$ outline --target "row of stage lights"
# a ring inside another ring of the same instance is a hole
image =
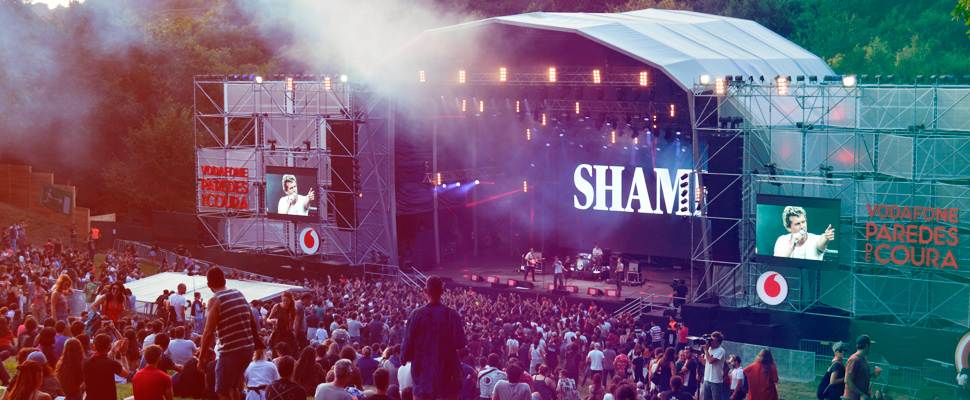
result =
[[[323,83],[329,87],[332,81],[337,80],[343,83],[347,83],[349,78],[346,74],[334,75],[329,74],[316,76],[316,75],[301,74],[291,75],[278,74],[265,76],[254,74],[235,74],[231,75],[200,75],[196,76],[196,80],[201,81],[229,81],[254,82],[261,85],[264,81],[286,81],[288,86],[293,85],[293,82],[308,82]],[[289,91],[293,89],[290,86]]]
[[[719,77],[714,78],[713,85],[715,94],[720,95],[725,94],[728,86],[740,86],[745,83],[744,77],[740,75]],[[841,83],[843,87],[850,88],[856,86],[858,79],[855,75],[839,75],[837,76],[823,76],[823,83]],[[792,81],[792,76],[776,76],[773,80],[778,94],[783,95],[787,95],[789,85]],[[807,76],[799,75],[795,77],[795,82],[802,83],[807,79],[809,83],[818,83],[818,76]],[[712,85],[712,80],[710,75],[701,75],[699,78],[700,85],[707,86]],[[747,80],[747,84],[754,84],[755,80],[754,76],[749,76]],[[765,77],[761,75],[758,79],[761,84],[765,84]]]
[[[548,67],[547,77],[548,83],[556,83],[559,79],[559,74],[556,67]],[[640,71],[638,74],[638,85],[644,87],[649,86],[649,75],[647,71]],[[509,71],[507,67],[500,67],[497,74],[498,82],[508,82],[509,75]],[[601,85],[603,74],[600,69],[594,69],[590,72],[592,79],[592,83]],[[466,70],[459,70],[457,74],[457,83],[462,84],[467,83],[468,74]],[[418,81],[424,84],[427,80],[426,70],[418,70]]]
[[[534,116],[535,120],[541,123],[542,126],[546,126],[548,118],[546,113],[535,112]],[[677,114],[677,109],[675,104],[672,103],[667,106],[667,112],[671,118],[675,118]],[[478,100],[476,105],[473,103],[476,108],[478,113],[485,113],[485,104],[484,100]],[[464,113],[469,111],[469,101],[466,99],[462,99],[460,103],[460,110]],[[576,101],[573,110],[573,114],[578,115],[582,113],[581,101]],[[520,100],[516,100],[515,105],[515,112],[518,114],[522,113],[522,105]],[[654,120],[656,121],[656,116],[654,116]]]

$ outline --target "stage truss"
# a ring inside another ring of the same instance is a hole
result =
[[[336,76],[276,76],[272,79],[232,76],[198,76],[194,81],[195,105],[195,123],[198,183],[209,176],[202,171],[202,166],[243,168],[248,171],[245,177],[234,177],[227,180],[245,182],[248,208],[214,207],[202,198],[208,195],[197,184],[197,211],[202,226],[205,245],[227,251],[283,255],[306,261],[328,261],[358,265],[377,259],[396,259],[393,188],[393,134],[388,101],[383,93],[356,83],[341,82]],[[304,222],[267,218],[265,167],[291,167],[310,168],[317,171],[318,218]],[[315,255],[306,255],[301,249],[298,236],[305,227],[313,227],[320,236],[321,246]],[[352,157],[354,166],[352,174],[334,172],[334,161]],[[352,205],[338,206],[335,194],[352,199]],[[350,134],[334,134],[335,125],[349,127]],[[338,227],[338,218],[350,222]]]
[[[706,234],[693,238],[692,262],[705,266],[694,300],[714,298],[724,306],[767,308],[755,291],[758,276],[769,269],[783,273],[789,281],[790,290],[787,302],[773,308],[797,312],[845,316],[906,326],[966,330],[970,325],[970,252],[968,246],[970,223],[963,214],[959,222],[943,224],[947,227],[956,227],[960,245],[951,247],[960,269],[878,263],[867,257],[866,223],[887,224],[885,219],[870,217],[867,204],[953,208],[965,211],[970,207],[970,87],[950,85],[873,85],[843,86],[841,81],[810,83],[789,80],[781,95],[777,83],[761,84],[728,81],[722,94],[714,93],[715,85],[697,85],[694,90],[694,137],[720,135],[725,138],[707,150],[709,155],[732,150],[726,143],[737,141],[742,149],[740,173],[704,173],[701,177],[719,175],[740,183],[741,213],[736,218],[710,217],[694,219],[704,225]],[[758,193],[842,199],[839,268],[826,270],[774,266],[755,262],[755,203]],[[729,237],[740,242],[740,258],[724,257],[711,250]],[[726,199],[709,192],[702,205],[704,215]],[[723,230],[711,230],[712,222],[720,218],[722,226],[739,228],[736,240]],[[705,165],[696,162],[695,173],[704,172]]]

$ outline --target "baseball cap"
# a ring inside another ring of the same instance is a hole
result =
[[[839,341],[839,342],[834,343],[832,347],[833,352],[844,351],[846,351],[847,347],[847,344],[843,342]]]
[[[41,352],[39,351],[34,351],[29,354],[27,358],[28,361],[33,361],[37,362],[41,364],[46,364],[47,362],[46,356]]]
[[[856,344],[857,342],[857,348],[865,348],[869,345],[876,342],[870,340],[870,338],[866,335],[860,335],[857,339]]]

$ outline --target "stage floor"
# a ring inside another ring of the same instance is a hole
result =
[[[605,293],[607,289],[617,289],[614,281],[608,282],[585,279],[568,279],[565,284],[578,287],[578,292],[568,296],[575,299],[592,300],[599,302],[611,302],[622,303],[648,296],[662,296],[656,298],[656,302],[666,304],[669,300],[669,296],[673,291],[670,285],[675,278],[690,282],[690,271],[685,267],[681,269],[659,266],[640,266],[642,284],[638,286],[623,285],[620,297],[592,296],[588,294],[588,288],[596,288]],[[473,287],[491,288],[491,284],[474,282],[469,278],[473,274],[483,276],[500,276],[499,282],[504,283],[509,279],[523,280],[523,272],[519,271],[519,257],[469,257],[465,259],[446,262],[435,268],[423,272],[428,275],[436,274],[444,278],[450,278],[456,283]],[[551,267],[551,263],[547,263],[546,267],[542,274],[536,272],[534,289],[517,288],[506,289],[518,293],[548,294],[547,285],[555,283]]]

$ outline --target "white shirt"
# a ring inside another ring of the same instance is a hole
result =
[[[572,344],[572,340],[576,338],[576,333],[575,333],[571,331],[567,331],[564,335],[564,341],[567,346]]]
[[[590,361],[590,369],[593,371],[603,371],[603,360],[605,357],[602,351],[594,349],[588,353],[588,357]]]
[[[321,342],[325,341],[329,337],[328,333],[326,329],[321,328],[316,331],[316,336],[317,340]]]
[[[261,360],[251,362],[244,372],[245,386],[250,387],[255,387],[267,385],[280,378],[277,368],[272,362]],[[265,390],[261,391],[247,391],[246,400],[265,399]]]
[[[743,381],[744,377],[743,368],[739,367],[731,371],[731,378],[732,376],[731,385],[731,391],[735,390],[739,381]]]
[[[398,368],[398,377],[399,387],[401,391],[405,388],[414,386],[414,382],[411,373],[411,368],[412,366],[410,362],[407,363]]]
[[[178,365],[184,365],[192,356],[192,355],[197,349],[196,345],[192,341],[183,339],[172,339],[168,347],[167,352],[172,359],[173,362]]]
[[[789,258],[813,260],[822,260],[824,252],[819,251],[817,244],[819,236],[811,233],[807,233],[807,238],[802,245],[796,245]],[[792,238],[792,234],[787,234],[779,237],[776,241],[775,248],[789,246]]]
[[[724,347],[720,346],[715,349],[707,349],[708,353],[717,360],[712,363],[705,363],[704,380],[713,383],[723,383],[723,369],[725,352]]]
[[[507,353],[511,354],[513,353],[517,353],[519,346],[519,342],[515,339],[508,339],[506,343],[507,351]]]
[[[564,273],[563,269],[563,265],[561,261],[556,261],[554,264],[555,269],[554,272],[556,274],[560,274]]]
[[[304,216],[308,215],[309,208],[308,207],[308,200],[307,196],[300,195],[296,195],[296,200],[294,204],[288,207],[289,200],[289,196],[285,196],[280,199],[278,204],[277,213],[289,215],[300,215]],[[286,213],[282,211],[286,209]]]
[[[171,307],[175,308],[176,311],[177,321],[184,321],[184,312],[187,306],[187,302],[184,296],[177,293],[170,295],[168,300]]]

